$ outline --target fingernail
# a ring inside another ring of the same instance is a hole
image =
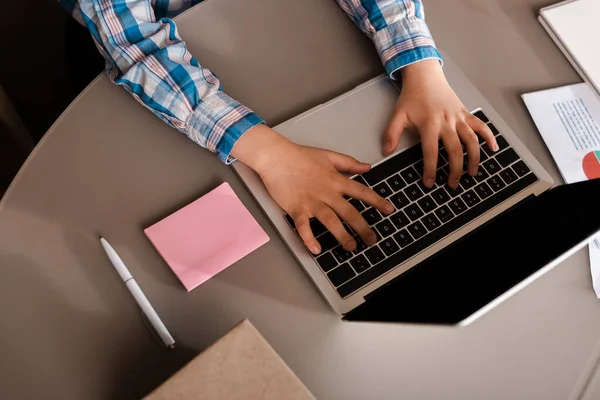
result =
[[[454,189],[458,188],[459,184],[459,180],[455,180],[453,183],[453,189]]]
[[[495,152],[499,150],[499,145],[498,147],[497,143],[495,143],[492,148],[493,151]]]
[[[433,186],[434,184],[434,180],[433,178],[429,178],[429,180],[428,178],[425,184],[427,188],[428,186],[429,188]]]
[[[356,242],[353,240],[351,240],[347,242],[345,246],[344,246],[346,250],[353,251],[356,249]]]
[[[392,145],[391,141],[386,141],[384,145],[384,152],[387,153],[391,152],[392,150]]]
[[[469,172],[471,176],[475,176],[477,173],[477,167],[472,167],[474,168],[471,168],[470,172]]]
[[[394,206],[390,203],[387,203],[385,207],[385,211],[389,213],[391,213],[395,210]]]
[[[311,252],[314,254],[319,254],[321,250],[320,247],[315,245],[311,247]]]

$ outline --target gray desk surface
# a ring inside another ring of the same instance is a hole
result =
[[[151,115],[120,89],[101,76],[70,106],[31,155],[0,206],[0,398],[104,399],[138,397],[145,394],[243,318],[249,318],[319,399],[575,399],[600,335],[599,303],[592,292],[586,255],[582,251],[466,329],[415,326],[342,323],[325,304],[232,171]],[[194,54],[221,77],[227,90],[275,124],[336,94],[381,71],[372,48],[333,3],[319,0],[211,0],[179,18],[179,28]],[[461,1],[427,0],[426,9],[432,33],[557,180],[559,176],[519,97],[522,92],[575,82],[579,79],[536,21],[536,9],[552,1],[532,0]],[[188,295],[142,234],[142,229],[218,185],[227,180],[272,238],[271,242]],[[139,311],[105,257],[96,237],[104,234],[118,250],[180,344],[173,353],[159,348],[141,321]]]

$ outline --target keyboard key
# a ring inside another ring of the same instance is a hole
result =
[[[353,252],[354,254],[358,254],[368,248],[368,247],[358,236],[354,238],[357,244],[357,246],[355,250]]]
[[[463,201],[459,198],[455,198],[449,202],[449,206],[455,215],[458,215],[463,212],[467,209],[467,207]]]
[[[449,194],[447,192],[444,188],[438,188],[437,190],[432,193],[432,195],[431,195],[438,205],[441,205],[447,202],[450,198]]]
[[[438,208],[435,212],[436,216],[440,219],[441,222],[444,223],[448,221],[454,217],[454,215],[447,205],[443,205],[442,207]]]
[[[329,232],[327,232],[317,238],[317,239],[320,244],[322,249],[322,253],[330,250],[335,247],[338,243],[337,239]]]
[[[509,168],[509,169],[502,170],[499,175],[500,175],[505,182],[510,185],[510,184],[518,179],[517,175],[513,172],[513,170]]]
[[[521,160],[512,165],[512,168],[520,178],[526,175],[530,172],[530,170],[524,162],[524,161]]]
[[[410,184],[420,179],[420,175],[417,173],[413,167],[410,167],[399,173],[407,184]]]
[[[371,226],[382,220],[382,218],[379,212],[375,209],[371,207],[362,213],[362,215],[366,222]]]
[[[501,169],[500,165],[492,158],[488,160],[487,160],[482,164],[485,168],[487,172],[491,175],[495,174],[497,172]]]
[[[397,233],[393,236],[397,243],[403,248],[407,246],[414,241],[412,237],[407,231],[408,230],[404,229]]]
[[[476,132],[478,139],[478,141],[480,145],[484,143],[485,143],[485,138],[478,133],[480,132]]]
[[[505,187],[506,185],[499,176],[500,175],[495,175],[490,178],[486,181],[489,185],[494,191],[498,191]]]
[[[347,232],[351,235],[355,235],[355,234],[351,227],[345,222],[343,222],[343,225]]]
[[[309,222],[310,223],[310,227],[315,237],[318,236],[327,231],[327,230],[324,225],[322,225],[320,221],[319,221],[315,218],[311,218]]]
[[[485,114],[480,110],[472,114],[484,122],[487,123],[489,122],[489,120]]]
[[[389,256],[396,252],[400,250],[400,248],[392,238],[388,238],[379,244],[380,248],[382,249],[386,256]]]
[[[467,153],[463,154],[463,162],[462,171],[465,172],[467,171],[468,167],[468,158],[466,154]]]
[[[428,213],[434,210],[437,206],[437,205],[434,201],[431,196],[427,195],[427,196],[419,200],[418,203],[422,210],[426,213]]]
[[[460,185],[455,189],[450,188],[448,185],[445,185],[444,187],[447,192],[450,196],[451,197],[455,197],[459,195],[464,191]]]
[[[510,147],[509,143],[506,140],[503,136],[499,135],[495,137],[499,148],[499,152]],[[484,146],[486,146],[485,149],[487,153],[489,154],[487,145]]]
[[[496,156],[496,160],[499,162],[502,167],[506,167],[508,166],[519,159],[519,157],[515,151],[511,148],[509,148],[500,153]]]
[[[422,179],[418,179],[420,180],[417,182],[418,187],[420,188],[422,192],[426,194],[429,193],[435,189],[435,185],[434,185],[430,188],[426,187],[424,184]]]
[[[353,256],[352,252],[346,250],[340,245],[335,248],[332,253],[334,255],[338,262],[343,263],[343,262],[348,260],[349,259]]]
[[[416,241],[427,233],[426,229],[419,220],[408,227],[408,230],[411,234]]]
[[[416,145],[390,158],[384,162],[372,168],[369,171],[362,175],[365,180],[372,186],[392,176],[397,172],[409,167],[423,157],[422,150],[420,145]]]
[[[414,202],[424,195],[423,194],[423,193],[420,189],[416,184],[414,184],[403,190],[405,191],[404,192],[410,200]]]
[[[495,136],[499,135],[499,131],[498,130],[492,123],[488,123],[488,126],[492,132]]]
[[[432,231],[439,227],[441,223],[437,217],[432,213],[427,215],[422,219],[422,221],[427,230]]]
[[[414,221],[420,218],[423,214],[422,210],[420,209],[418,205],[413,203],[405,209],[406,214],[407,214],[411,221]]]
[[[447,163],[447,161],[440,152],[439,154],[438,152],[437,167],[435,168],[439,168],[441,167]]]
[[[382,261],[385,257],[383,253],[379,248],[375,246],[365,251],[365,253],[364,253],[371,264],[374,265]]]
[[[293,219],[289,214],[285,214],[285,218],[292,228],[295,229],[296,227]]]
[[[364,255],[361,254],[351,260],[350,259],[350,263],[353,268],[356,272],[358,274],[359,274],[371,267],[371,266],[367,260]]]
[[[470,189],[476,185],[476,182],[474,178],[467,174],[463,174],[461,177],[460,181],[460,185],[466,190]]]
[[[447,184],[448,178],[448,174],[442,169],[438,169],[436,173],[436,184],[441,187]]]
[[[381,196],[381,197],[386,198],[392,194],[392,191],[389,186],[385,182],[381,182],[373,188],[374,191]]]
[[[365,208],[364,204],[359,200],[357,199],[350,199],[349,201],[351,205],[355,207],[357,210],[357,211],[361,212],[366,209]]]
[[[481,201],[479,197],[477,195],[473,190],[469,190],[461,196],[462,200],[468,205],[466,206],[472,207]]]
[[[489,177],[489,175],[485,170],[485,169],[480,166],[478,169],[477,175],[475,176],[475,180],[479,183],[483,181]]]
[[[485,199],[490,196],[493,192],[486,182],[484,182],[475,187],[476,194],[477,193],[481,199]]]
[[[376,225],[376,227],[381,236],[385,238],[386,237],[392,234],[397,230],[389,219],[386,219]]]
[[[448,177],[450,173],[450,167],[448,163],[447,165],[446,165],[441,169],[446,175],[446,177]]]
[[[403,248],[377,265],[370,268],[366,271],[339,287],[337,291],[343,299],[388,272],[393,270],[399,265],[430,246],[461,228],[474,219],[492,209],[506,200],[538,181],[538,178],[533,174],[528,174],[494,195],[486,201],[482,201],[474,207],[457,216],[417,241]],[[401,231],[394,235],[395,240],[398,236]]]
[[[368,186],[367,183],[362,176],[359,175],[351,179],[365,186]]]
[[[410,223],[409,219],[403,211],[399,211],[389,217],[389,220],[394,224],[397,229],[401,229],[406,226]]]
[[[439,151],[438,154],[441,155],[447,162],[449,159],[449,155],[447,151],[443,146]]]
[[[398,210],[399,210],[410,204],[410,202],[406,196],[403,192],[400,192],[395,194],[390,197],[390,200]]]
[[[414,169],[422,176],[424,171],[424,162],[423,160],[419,160],[418,162],[413,165]]]
[[[334,269],[327,274],[330,280],[334,286],[338,287],[352,278],[356,275],[355,273],[348,263],[346,263]]]
[[[333,268],[339,264],[337,262],[331,253],[325,253],[325,254],[321,256],[316,259],[321,268],[324,272],[328,272],[329,271]]]
[[[390,178],[386,181],[393,191],[396,192],[400,190],[406,186],[406,184],[402,178],[397,174],[396,174]]]
[[[485,161],[489,158],[485,151],[484,152],[482,148],[480,148],[480,164]]]

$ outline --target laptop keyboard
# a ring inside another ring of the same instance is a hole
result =
[[[494,154],[480,136],[481,159],[477,174],[474,178],[463,172],[459,187],[454,190],[447,186],[449,170],[448,154],[440,143],[435,186],[427,189],[422,183],[423,162],[421,144],[416,145],[374,167],[368,172],[353,179],[371,187],[374,191],[394,204],[396,211],[387,217],[373,208],[356,199],[348,199],[378,235],[378,243],[368,248],[346,223],[345,228],[353,235],[358,245],[354,252],[346,251],[317,219],[311,220],[311,227],[322,248],[321,254],[313,257],[341,297],[346,297],[373,281],[519,192],[536,182],[537,178],[482,111],[478,111],[474,114],[487,124],[495,135],[500,150]],[[292,218],[286,214],[287,223],[295,230]],[[466,154],[463,169],[466,169]]]

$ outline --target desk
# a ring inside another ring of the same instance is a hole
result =
[[[599,303],[592,291],[586,252],[580,252],[470,326],[462,329],[416,326],[343,323],[326,305],[231,169],[159,121],[124,92],[100,77],[76,100],[49,131],[19,173],[0,207],[0,319],[2,326],[0,345],[0,398],[110,399],[139,397],[150,391],[197,353],[247,316],[319,399],[566,399],[573,396],[600,337]],[[182,15],[177,23],[192,52],[223,79],[226,90],[275,124],[382,71],[370,45],[332,2],[317,0],[212,0]],[[575,82],[579,79],[535,19],[535,10],[549,1],[535,0],[458,1],[426,0],[429,24],[439,46],[447,51],[558,181],[558,174],[519,97],[521,92]],[[270,236],[272,241],[192,292],[187,294],[142,234],[142,229],[218,185],[227,180]],[[97,238],[100,233],[110,239],[180,344],[173,353],[159,348],[144,326],[137,308],[103,253]],[[302,23],[309,18],[311,29]]]

